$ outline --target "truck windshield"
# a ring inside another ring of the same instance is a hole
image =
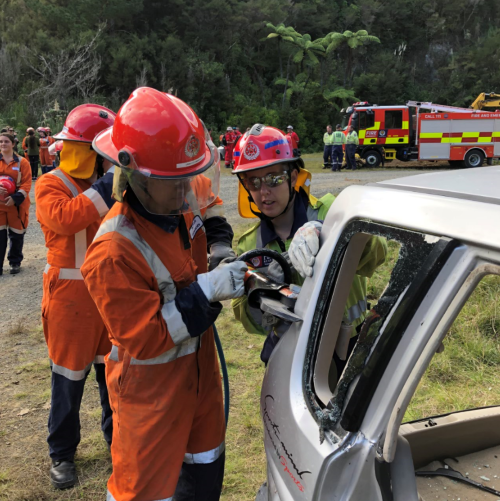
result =
[[[350,113],[343,116],[341,124],[342,128],[343,129],[344,129],[349,125],[349,121],[351,116],[351,113]]]

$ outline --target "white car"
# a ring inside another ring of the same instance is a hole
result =
[[[314,267],[314,277],[305,280],[293,310],[302,320],[291,325],[271,355],[262,386],[261,405],[267,461],[267,481],[257,495],[257,500],[276,501],[320,500],[385,501],[424,501],[440,499],[500,499],[500,406],[460,411],[402,424],[406,409],[432,358],[438,356],[450,327],[480,281],[490,275],[500,275],[500,167],[488,167],[470,170],[433,173],[345,189],[335,201],[325,220],[321,234],[321,248]],[[349,290],[365,244],[373,236],[380,236],[400,246],[385,289],[369,312],[356,345],[343,372],[337,378],[332,366]],[[432,489],[437,477],[443,482],[439,492]],[[488,497],[481,490],[496,495]]]

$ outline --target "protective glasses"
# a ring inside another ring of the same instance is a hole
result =
[[[285,171],[281,173],[270,173],[265,176],[261,177],[257,177],[241,178],[242,182],[246,189],[250,191],[257,191],[261,189],[262,183],[264,183],[267,187],[272,188],[279,186],[289,179],[288,171]]]

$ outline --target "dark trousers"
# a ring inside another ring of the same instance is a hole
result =
[[[47,441],[49,445],[50,457],[54,460],[73,460],[78,445],[80,441],[80,419],[79,414],[87,373],[83,380],[73,381],[59,374],[52,372],[52,385],[51,406],[49,414],[48,426],[49,434]],[[111,446],[112,436],[112,413],[108,398],[108,392],[105,377],[105,364],[94,364],[99,391],[102,410],[101,426],[106,442]]]
[[[340,171],[342,166],[343,160],[343,147],[340,145],[334,145],[332,148],[332,171]]]
[[[37,155],[29,155],[29,160],[31,168],[32,174],[32,178],[37,178],[38,176],[39,160],[39,156]]]
[[[332,152],[333,146],[331,145],[325,145],[324,148],[324,153],[323,157],[324,163],[324,167],[328,167],[327,166],[331,167],[332,165],[333,157]]]
[[[20,234],[13,231],[9,227],[8,231],[7,229],[0,230],[0,270],[3,269],[3,264],[5,257],[7,247],[7,243],[8,237],[10,240],[10,246],[7,258],[10,264],[20,265],[23,259],[23,254],[22,252],[24,240],[24,234]]]
[[[183,463],[173,500],[177,501],[219,501],[223,483],[225,460],[225,451],[217,460],[208,464],[189,464]]]
[[[347,169],[357,170],[356,169],[356,162],[355,155],[357,147],[355,144],[347,144],[346,147],[346,157]]]

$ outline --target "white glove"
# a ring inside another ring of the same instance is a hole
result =
[[[220,243],[216,243],[210,246],[209,263],[209,271],[214,270],[220,263],[223,259],[228,258],[237,258],[236,254],[231,247]]]
[[[289,257],[294,267],[303,278],[313,276],[313,266],[315,261],[315,257],[319,250],[319,237],[322,227],[322,223],[315,221],[310,221],[297,230],[290,245],[288,252]]]
[[[244,278],[245,274],[248,269],[247,265],[241,261],[234,261],[229,263],[221,262],[217,268],[209,272],[197,275],[197,281],[199,285],[209,302],[214,302],[240,297],[244,294]]]

